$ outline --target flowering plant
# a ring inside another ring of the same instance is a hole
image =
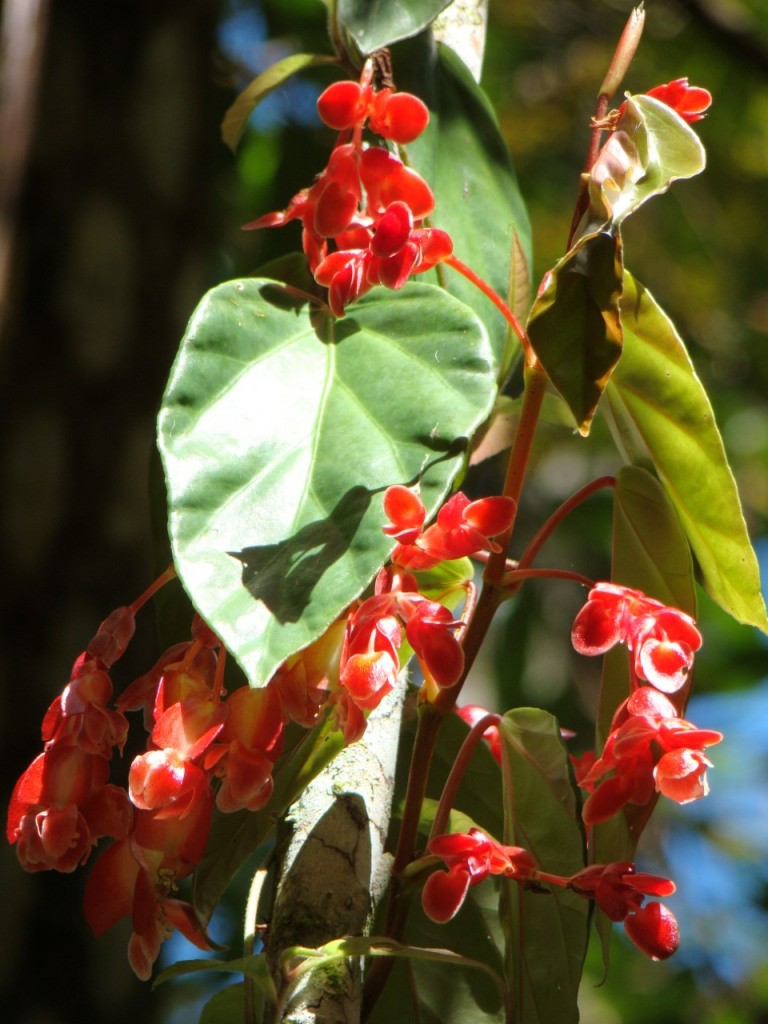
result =
[[[711,95],[683,78],[627,96],[609,111],[640,39],[644,14],[633,11],[602,83],[565,253],[529,297],[530,229],[514,175],[480,87],[449,48],[434,49],[432,22],[446,4],[434,1],[404,31],[390,3],[371,38],[367,21],[330,3],[330,27],[339,73],[316,102],[319,118],[334,132],[327,163],[280,211],[263,214],[244,228],[300,230],[303,270],[225,282],[203,297],[182,341],[157,420],[174,564],[136,600],[108,616],[74,664],[69,682],[42,719],[43,750],[20,777],[10,801],[6,831],[24,869],[71,871],[91,861],[84,914],[96,935],[129,918],[128,962],[140,979],[151,977],[163,943],[176,929],[206,954],[215,948],[208,929],[216,904],[239,868],[259,850],[274,868],[274,892],[266,897],[265,860],[257,865],[241,957],[172,965],[161,978],[204,968],[244,974],[225,999],[210,1001],[205,1020],[295,1020],[312,1008],[329,1020],[341,1003],[372,1021],[388,1019],[392,1003],[428,1001],[419,971],[431,962],[484,971],[492,990],[481,998],[490,1020],[575,1022],[581,969],[593,919],[606,949],[612,921],[651,959],[669,958],[683,940],[670,907],[674,881],[637,868],[637,844],[659,796],[685,805],[708,794],[709,749],[723,737],[684,718],[702,636],[695,622],[694,554],[709,596],[737,620],[768,629],[739,499],[707,398],[670,319],[623,265],[622,224],[648,200],[704,169],[704,150],[691,125],[706,115]],[[466,703],[462,692],[496,613],[534,577],[588,588],[570,637],[578,655],[605,657],[593,738],[570,733],[545,709],[516,707],[500,715]],[[585,484],[556,510],[541,510],[539,532],[523,547],[514,530],[546,401],[587,440],[594,417],[605,416],[617,439],[617,472]],[[601,490],[612,491],[615,515],[610,581],[533,563],[558,524]],[[145,603],[177,577],[194,608],[188,632],[114,697],[113,679]],[[504,477],[488,494],[470,474],[511,405]],[[497,879],[490,934],[448,932]],[[114,753],[123,754],[134,714],[142,716],[143,748],[131,761],[125,788],[109,781]],[[461,786],[478,762],[485,765],[487,790],[465,806]],[[397,44],[416,32],[431,56],[420,68]],[[409,957],[414,982],[406,995],[392,963]],[[404,782],[395,765],[399,743],[409,764]],[[273,69],[272,84],[301,65]],[[281,819],[292,838],[276,843]]]

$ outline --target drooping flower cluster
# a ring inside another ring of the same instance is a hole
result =
[[[327,165],[311,186],[294,196],[284,211],[267,214],[244,226],[248,229],[281,226],[295,219],[302,223],[302,245],[315,281],[329,289],[329,305],[336,316],[343,316],[346,307],[378,283],[392,289],[400,289],[412,274],[425,272],[452,255],[452,241],[445,231],[421,226],[434,209],[434,195],[425,180],[387,148],[362,142],[362,133],[366,123],[372,132],[399,145],[414,141],[428,124],[428,109],[416,96],[387,89],[373,90],[373,64],[368,61],[359,82],[343,81],[329,86],[318,100],[318,112],[325,123],[341,132]]]
[[[701,645],[701,636],[690,616],[627,587],[601,581],[590,592],[587,602],[578,614],[571,633],[574,649],[585,655],[601,655],[620,642],[625,644],[629,653],[631,692],[616,711],[602,752],[596,759],[590,756],[575,762],[579,784],[589,792],[582,814],[587,825],[605,820],[628,804],[646,805],[657,791],[683,804],[704,796],[708,790],[706,770],[711,764],[702,749],[723,739],[719,731],[698,729],[680,716],[679,710],[666,694],[680,700],[693,665],[694,655]]]
[[[536,862],[529,852],[519,847],[501,845],[477,828],[472,828],[469,832],[439,835],[430,840],[428,847],[429,853],[443,860],[448,870],[433,872],[425,882],[422,892],[422,904],[426,914],[435,922],[444,923],[454,917],[463,903],[469,888],[478,884],[491,874],[520,879],[531,879],[535,874]]]
[[[463,651],[453,632],[461,624],[445,606],[422,595],[412,574],[386,566],[377,577],[374,593],[349,614],[340,666],[338,687],[330,689],[329,700],[347,743],[357,740],[366,728],[364,712],[374,709],[394,687],[400,667],[398,651],[402,641],[403,631],[419,662],[425,678],[440,688],[450,687],[458,681],[464,665]]]
[[[86,888],[85,914],[97,936],[128,915],[134,925],[129,944],[129,961],[138,977],[148,978],[162,942],[176,928],[203,950],[211,946],[189,903],[175,896],[178,883],[202,860],[208,838],[214,802],[222,812],[262,808],[272,794],[272,768],[281,750],[284,724],[291,716],[309,725],[318,715],[319,700],[310,713],[315,688],[322,693],[333,652],[325,639],[303,658],[293,658],[264,689],[238,688],[227,697],[223,689],[224,654],[214,633],[195,616],[192,640],[169,647],[152,669],[128,686],[110,708],[112,685],[108,671],[123,653],[135,630],[134,605],[111,614],[74,665],[69,683],[44,716],[42,734],[45,748],[18,780],[9,806],[7,834],[24,869],[71,871],[87,861],[96,842],[105,836],[116,840],[95,863]],[[112,749],[123,750],[129,728],[125,712],[142,711],[148,735],[146,751],[133,758],[128,777],[128,791],[108,781]]]
[[[723,735],[715,730],[699,729],[678,715],[676,709],[665,696],[648,685],[638,689],[618,707],[612,722],[611,729],[600,756],[577,773],[578,783],[590,793],[583,807],[583,820],[589,825],[606,820],[627,804],[646,805],[657,791],[681,804],[701,798],[708,792],[706,769],[712,766],[702,749],[720,741]]]
[[[51,705],[43,719],[42,738],[46,747],[19,779],[12,794],[7,821],[7,841],[17,844],[17,856],[22,866],[29,871],[53,869],[69,873],[86,860],[100,837],[123,838],[131,829],[133,809],[124,790],[108,783],[109,763],[114,747],[122,752],[129,726],[122,714],[108,707],[113,691],[108,669],[121,655],[134,632],[134,618],[129,608],[120,608],[103,623],[85,651],[76,660],[67,686]]]
[[[521,847],[501,845],[476,827],[467,832],[439,835],[429,841],[428,853],[442,860],[448,870],[432,872],[422,888],[422,905],[426,914],[435,922],[444,923],[456,915],[464,901],[469,888],[478,884],[490,875],[504,876],[521,882],[552,885],[568,889],[595,902],[612,921],[622,921],[629,938],[640,950],[653,959],[665,959],[674,953],[680,941],[676,919],[667,907],[655,901],[644,905],[645,896],[668,896],[675,892],[675,883],[662,877],[635,871],[635,864],[628,862],[590,865],[570,877],[555,875],[539,869],[532,854]]]

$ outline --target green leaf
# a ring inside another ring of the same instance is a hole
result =
[[[551,271],[546,286],[535,302],[528,323],[528,334],[534,349],[550,379],[568,405],[582,434],[587,435],[598,403],[622,350],[622,331],[619,312],[619,303],[622,287],[622,257],[620,240],[617,234],[598,232],[583,237]]]
[[[649,96],[640,95],[626,98],[622,118],[598,158],[590,177],[591,219],[598,223],[618,225],[651,197],[665,192],[673,181],[693,177],[704,169],[706,162],[705,152],[697,135],[683,119],[667,105]]]
[[[555,717],[542,710],[522,708],[507,712],[500,725],[504,768],[506,843],[524,847],[534,855],[543,871],[570,877],[584,866],[584,838],[568,759]],[[532,892],[513,880],[504,880],[507,921],[507,971],[516,1004],[517,1024],[570,1024],[578,1021],[577,997],[587,942],[590,904],[569,890],[554,888],[551,893]]]
[[[244,983],[240,982],[234,985],[230,985],[214,994],[202,1009],[198,1024],[237,1024],[245,1019],[245,1010],[246,1004]]]
[[[418,93],[430,108],[430,124],[422,136],[408,146],[409,158],[416,170],[430,183],[436,198],[436,208],[429,223],[448,232],[454,240],[455,255],[481,277],[502,297],[507,297],[510,281],[510,263],[513,247],[521,296],[525,293],[526,264],[531,264],[530,226],[515,174],[491,105],[461,60],[448,47],[438,46],[436,55],[421,51],[403,55],[404,73],[398,72],[398,82]],[[504,374],[512,358],[505,350],[508,333],[506,321],[483,294],[453,269],[439,267],[439,279],[450,292],[475,310],[487,328],[496,359]],[[519,349],[516,340],[510,351]]]
[[[337,16],[352,36],[363,54],[370,54],[395,42],[415,35],[431,23],[438,14],[448,6],[451,0],[337,0]]]
[[[276,88],[280,86],[290,77],[296,73],[309,67],[324,64],[338,63],[337,58],[327,55],[305,54],[294,54],[284,58],[263,72],[242,91],[226,112],[221,128],[222,139],[234,152],[244,132],[249,117],[257,105]]]
[[[190,960],[178,961],[165,969],[157,976],[153,983],[153,988],[173,978],[203,971],[243,973],[246,977],[251,978],[270,999],[276,999],[276,994],[273,981],[266,962],[265,953],[254,956],[247,956],[227,961],[201,958]]]
[[[159,444],[168,483],[170,533],[178,573],[196,608],[242,665],[251,685],[264,685],[286,657],[309,644],[361,593],[390,554],[393,542],[382,533],[384,492],[391,484],[420,482],[422,498],[430,514],[444,497],[461,463],[468,438],[489,412],[495,391],[491,355],[485,331],[471,310],[433,286],[411,283],[398,295],[376,288],[339,322],[304,296],[266,280],[248,279],[220,285],[205,296],[189,324],[167,388],[159,417]]]
[[[484,964],[493,973],[489,974],[473,968],[454,969],[447,975],[447,964],[421,959],[395,964],[387,984],[369,1019],[369,1024],[389,1024],[393,1019],[423,1024],[504,1024],[508,1021],[496,976],[503,976],[502,937],[498,912],[498,882],[494,879],[487,879],[479,885],[470,889],[459,913],[447,924],[439,925],[426,918],[419,902],[413,906],[406,925],[405,940],[412,947],[440,947],[466,959]]]
[[[659,601],[678,608],[695,617],[696,611],[696,594],[690,550],[678,516],[667,492],[652,474],[639,467],[626,466],[617,473],[614,494],[613,555],[612,581],[640,590]]]
[[[459,558],[444,561],[430,569],[414,573],[418,586],[418,592],[432,600],[445,604],[452,610],[466,597],[465,584],[474,578],[474,567],[472,561],[468,558]]]
[[[768,620],[761,592],[758,564],[748,536],[737,489],[707,395],[695,371],[684,345],[673,325],[644,286],[626,274],[621,309],[625,340],[623,356],[608,386],[606,413],[625,459],[634,464],[652,463],[677,512],[701,571],[704,587],[713,600],[738,621],[768,631]]]

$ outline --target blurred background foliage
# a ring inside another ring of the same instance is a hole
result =
[[[220,141],[219,124],[238,90],[275,61],[293,52],[328,52],[323,5],[313,0],[36,0],[43,45],[36,103],[27,121],[31,141],[16,191],[8,187],[11,136],[3,138],[0,239],[13,249],[0,323],[2,476],[3,643],[0,658],[5,697],[0,710],[3,798],[38,749],[41,714],[66,681],[72,661],[108,610],[137,596],[157,569],[148,491],[157,404],[184,324],[205,289],[298,249],[298,227],[244,234],[238,225],[285,204],[323,166],[332,137],[316,120],[313,100],[337,73],[327,68],[298,76],[260,106],[235,157]],[[764,563],[768,548],[768,14],[764,0],[648,0],[645,37],[624,85],[635,93],[683,75],[714,92],[714,108],[698,129],[710,157],[707,171],[645,207],[625,228],[626,263],[674,318],[711,396],[740,488],[750,529]],[[702,596],[700,616],[706,643],[697,662],[697,693],[688,717],[728,734],[714,754],[713,794],[698,806],[665,812],[640,847],[645,867],[671,871],[680,886],[673,905],[683,928],[683,947],[670,964],[651,964],[616,937],[607,981],[594,949],[582,996],[586,1024],[757,1024],[768,1021],[768,774],[766,646],[755,632],[735,625]],[[496,109],[534,225],[534,282],[563,253],[597,89],[631,5],[623,0],[492,0],[483,83]],[[187,988],[150,993],[127,969],[124,928],[95,942],[81,918],[83,877],[24,876],[8,847],[0,855],[4,910],[0,962],[1,1002],[21,1024],[190,1020]],[[498,624],[476,676],[472,698],[500,710],[529,702],[549,708],[588,746],[599,666],[573,656],[565,639],[583,594],[571,585],[529,583]],[[588,443],[557,426],[542,429],[520,524],[520,542],[531,536],[543,516],[585,481],[618,466],[608,433],[598,420]],[[555,534],[538,561],[604,578],[609,572],[610,500],[598,494]],[[154,662],[159,645],[146,612],[138,637],[115,674],[120,686]],[[220,939],[237,926],[242,885],[222,911]],[[467,486],[493,485],[499,465],[484,464]],[[22,92],[34,84],[22,76],[11,85]],[[5,0],[4,17],[18,4]]]

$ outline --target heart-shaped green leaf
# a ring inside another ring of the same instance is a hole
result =
[[[550,379],[568,405],[582,434],[587,435],[598,403],[622,350],[622,333],[619,311],[622,282],[622,259],[620,239],[617,234],[598,232],[583,237],[551,271],[545,287],[534,303],[528,323],[528,334],[534,349]]]
[[[506,761],[504,773],[506,832],[505,842],[527,848],[536,858],[541,870],[568,877],[584,867],[584,840],[567,753],[562,742],[557,721],[544,710],[521,708],[506,713],[499,728]],[[517,1011],[514,1019],[521,1024],[574,1024],[578,1021],[577,996],[587,942],[590,904],[570,891],[556,888],[550,893],[530,892],[511,880],[505,881],[507,921],[507,967]]]
[[[337,0],[336,9],[338,18],[356,42],[363,54],[370,54],[397,41],[413,36],[430,24],[439,13],[447,7],[452,0],[357,0]]]
[[[702,573],[703,583],[711,598],[736,619],[768,632],[768,621],[761,593],[758,564],[748,536],[737,489],[707,395],[674,326],[644,286],[626,274],[621,309],[625,343],[623,355],[607,388],[607,415],[620,449],[631,464],[652,463],[674,506]]]
[[[293,54],[279,61],[263,72],[242,91],[227,111],[221,126],[222,140],[234,151],[242,136],[251,113],[262,100],[294,74],[309,67],[323,64],[338,63],[337,58],[325,55],[305,54]]]
[[[460,466],[467,439],[490,411],[494,393],[492,358],[485,330],[470,309],[432,285],[410,284],[398,295],[377,288],[339,322],[303,295],[266,280],[248,279],[222,284],[204,297],[189,325],[169,382],[159,417],[159,444],[168,483],[170,533],[178,572],[195,606],[240,662],[252,685],[263,685],[285,658],[315,640],[367,585],[391,552],[392,542],[383,533],[383,493],[390,484],[420,482],[422,498],[429,512],[442,500]]]

